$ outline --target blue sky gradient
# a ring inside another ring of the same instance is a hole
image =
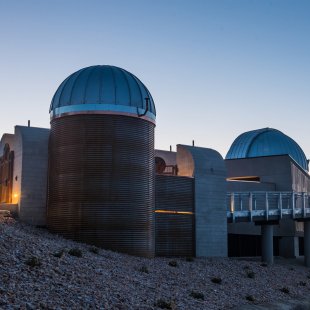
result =
[[[188,144],[194,139],[196,145],[217,149],[224,157],[234,139],[242,132],[263,127],[272,127],[282,131],[297,141],[310,158],[310,123],[308,119],[310,103],[310,0],[197,0],[193,1],[171,0],[55,0],[51,1],[33,0],[0,0],[0,107],[0,133],[12,132],[15,124],[24,125],[29,118],[33,126],[49,127],[49,105],[53,95],[60,83],[70,74],[82,67],[99,64],[108,64],[121,67],[137,75],[151,92],[157,109],[156,148],[166,149],[179,143]]]

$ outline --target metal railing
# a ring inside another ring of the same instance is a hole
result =
[[[280,219],[284,216],[294,218],[305,218],[310,217],[310,197],[309,193],[291,192],[229,192],[227,195],[227,217],[234,222],[237,216],[238,217],[248,218],[249,222],[253,220],[253,217],[262,218],[268,221],[271,217],[274,219]]]

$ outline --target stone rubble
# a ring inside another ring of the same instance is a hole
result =
[[[134,309],[193,309],[228,309],[245,305],[256,305],[277,301],[282,302],[307,298],[310,291],[310,271],[304,266],[277,263],[271,266],[264,266],[259,261],[223,258],[195,259],[191,261],[181,258],[159,258],[151,259],[136,257],[100,249],[98,255],[90,251],[91,246],[64,239],[59,236],[48,233],[46,229],[32,227],[5,216],[0,216],[0,309],[113,309],[117,310]],[[82,251],[82,257],[70,256],[67,251],[76,247]],[[32,266],[29,262],[35,256],[39,265]],[[203,294],[204,300],[194,296],[193,291]],[[214,277],[222,280],[220,284],[211,282]],[[177,267],[169,266],[171,260],[177,261]],[[288,292],[281,292],[282,288],[287,288]],[[255,301],[248,301],[250,295]],[[63,255],[54,255],[59,253],[64,250]]]

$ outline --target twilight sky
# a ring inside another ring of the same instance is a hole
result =
[[[188,144],[194,139],[197,146],[214,148],[225,156],[233,140],[244,131],[266,127],[279,129],[299,143],[309,159],[310,155],[310,123],[308,116],[310,109],[310,0],[125,0],[0,0],[0,136],[5,132],[13,132],[14,125],[26,125],[28,118],[35,127],[49,127],[49,105],[53,95],[59,85],[68,75],[85,66],[104,64],[119,66],[135,74],[149,89],[154,99],[157,110],[156,148],[169,149],[169,145]]]

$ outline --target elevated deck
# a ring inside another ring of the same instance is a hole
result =
[[[282,219],[286,218],[304,222],[304,241],[305,263],[306,267],[310,267],[310,193],[290,192],[279,192],[274,191],[270,192],[231,192],[227,193],[227,219],[228,223],[251,222],[261,225],[262,243],[262,260],[273,264],[273,225],[278,223]]]

